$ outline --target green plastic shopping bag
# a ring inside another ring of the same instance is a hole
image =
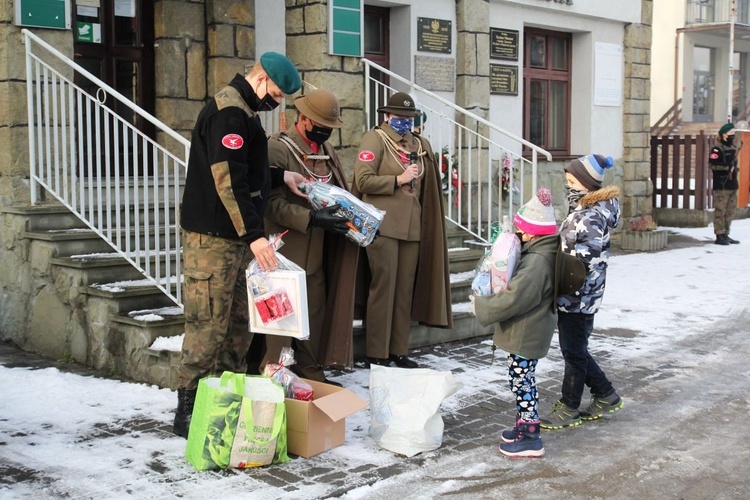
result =
[[[185,457],[197,470],[219,469],[228,467],[245,468],[287,462],[286,413],[283,388],[267,377],[253,376],[238,373],[224,372],[221,377],[210,376],[200,379],[191,421]]]

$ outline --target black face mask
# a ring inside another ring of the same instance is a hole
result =
[[[268,93],[267,88],[267,79],[266,82],[266,93],[262,99],[258,99],[256,93],[257,105],[256,111],[259,112],[271,111],[278,107],[279,103]]]
[[[722,142],[727,145],[733,145],[734,140],[735,136],[734,135],[730,135]]]
[[[320,145],[321,145],[329,139],[332,133],[332,128],[321,127],[317,125],[313,124],[312,129],[310,130],[305,129],[305,134],[309,140]]]

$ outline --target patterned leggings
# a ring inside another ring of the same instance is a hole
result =
[[[515,394],[518,418],[526,422],[538,421],[538,395],[535,376],[535,369],[538,362],[538,359],[527,359],[514,354],[508,354],[508,379],[510,390]]]

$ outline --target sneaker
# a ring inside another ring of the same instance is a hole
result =
[[[624,403],[616,392],[611,395],[606,397],[599,397],[593,396],[589,405],[580,411],[580,416],[582,420],[588,421],[597,419],[601,417],[606,413],[612,413],[617,411],[623,407]]]
[[[553,406],[550,411],[545,417],[540,419],[541,427],[547,429],[561,429],[565,427],[576,426],[580,425],[581,421],[581,416],[578,410],[569,407],[560,400],[558,400]]]
[[[540,431],[539,422],[524,422],[519,420],[514,428],[517,429],[514,441],[508,442],[504,442],[499,447],[499,451],[504,455],[512,458],[531,457],[542,457],[544,453],[543,443],[540,437]]]

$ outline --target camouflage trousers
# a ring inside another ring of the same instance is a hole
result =
[[[729,234],[731,224],[737,204],[737,190],[713,190],[714,219],[714,232],[716,235],[723,234]]]
[[[246,373],[246,355],[254,335],[249,331],[248,299],[245,272],[253,257],[248,244],[192,232],[183,231],[183,253],[184,269],[183,298],[185,319],[185,332],[178,375],[178,388],[196,389],[200,378],[228,371]]]

